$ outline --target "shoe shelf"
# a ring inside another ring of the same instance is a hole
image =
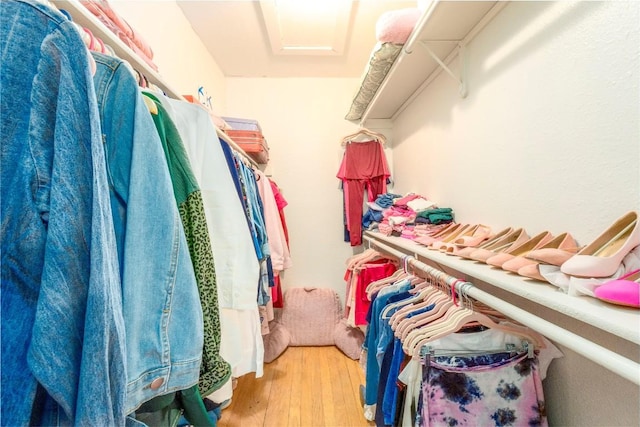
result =
[[[94,36],[100,39],[106,44],[110,46],[118,57],[126,61],[135,69],[144,74],[148,81],[160,88],[169,97],[176,99],[184,100],[184,97],[176,90],[156,71],[152,68],[116,35],[112,32],[95,16],[81,4],[79,0],[52,0],[52,4],[59,9],[64,9],[72,17],[73,21],[81,26],[90,30]],[[234,141],[226,134],[216,127],[216,131],[219,138],[223,139],[245,158],[256,167],[258,167],[257,163],[247,155],[245,151]]]
[[[460,96],[465,97],[467,92],[465,69],[465,55],[464,48],[508,2],[502,1],[443,1],[433,0],[423,13],[410,36],[364,112],[360,121],[361,125],[365,126],[367,121],[373,119],[395,119],[431,82],[443,70],[459,83]],[[449,69],[449,64],[457,55],[460,60],[460,69],[456,74]]]
[[[366,231],[365,236],[375,241],[381,242],[395,248],[404,253],[433,266],[451,275],[472,283],[479,281],[500,289],[528,300],[633,343],[640,346],[640,310],[613,305],[588,296],[571,296],[563,292],[558,288],[548,283],[522,277],[473,260],[464,259],[459,257],[428,249],[424,246],[404,238],[384,235],[378,232]]]

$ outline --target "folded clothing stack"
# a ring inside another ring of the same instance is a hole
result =
[[[137,32],[121,17],[114,11],[106,0],[81,0],[81,4],[94,15],[112,32],[123,42],[130,48],[154,70],[158,72],[158,67],[153,61],[153,51],[141,35]]]
[[[453,210],[450,208],[437,208],[435,209],[428,209],[424,211],[418,213],[415,221],[417,223],[438,224],[449,223],[453,221]]]

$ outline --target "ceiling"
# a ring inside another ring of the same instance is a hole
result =
[[[179,0],[178,5],[225,75],[229,77],[360,77],[363,73],[370,54],[376,42],[375,23],[385,11],[417,6],[415,1],[385,0],[321,0],[191,1]],[[336,4],[337,10],[331,16],[313,8],[313,4]],[[301,4],[307,3],[311,10],[284,11],[280,6],[288,3],[300,9]],[[312,20],[305,23],[303,15],[310,15]]]

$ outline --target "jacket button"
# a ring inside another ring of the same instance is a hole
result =
[[[164,382],[164,378],[160,377],[152,381],[151,385],[150,383],[150,387],[152,390],[156,390],[158,389],[162,386]]]

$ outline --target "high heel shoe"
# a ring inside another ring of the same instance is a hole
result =
[[[559,266],[561,265],[573,256],[581,249],[571,234],[565,232],[557,236],[552,240],[538,249],[532,250],[524,257],[535,262]]]
[[[515,245],[519,245],[525,241],[529,240],[529,236],[523,228],[518,228],[493,245],[483,248],[478,248],[469,255],[469,258],[481,262],[486,262],[487,259],[496,254],[507,250]]]
[[[515,257],[524,255],[533,249],[537,249],[554,238],[551,233],[547,231],[540,233],[532,238],[517,245],[513,245],[508,249],[500,253],[490,257],[486,261],[487,264],[497,267],[502,267],[507,262],[514,259]]]
[[[476,250],[482,248],[490,247],[491,246],[502,239],[506,236],[513,232],[513,227],[507,227],[494,235],[488,240],[476,246],[464,246],[456,245],[455,249],[451,252],[447,252],[447,254],[454,255],[464,258],[469,258],[470,254]]]
[[[450,223],[448,226],[439,231],[434,234],[429,236],[427,235],[421,236],[414,238],[414,241],[418,243],[423,245],[428,246],[434,242],[441,240],[452,233],[459,229],[464,224],[456,223]]]
[[[453,245],[448,245],[447,251],[452,252],[455,247],[460,247],[477,246],[486,240],[491,239],[491,228],[485,225],[479,224],[475,230],[471,234],[467,234],[460,236],[454,240]]]
[[[629,272],[617,279],[606,282],[595,289],[594,292],[595,297],[606,302],[629,307],[640,308],[640,269]]]
[[[529,264],[521,267],[517,270],[518,275],[525,277],[534,279],[545,282],[548,282],[548,280],[542,276],[539,270],[540,263],[535,263],[533,264]]]
[[[477,226],[477,225],[466,224],[451,233],[445,237],[441,240],[432,243],[431,245],[427,246],[427,249],[433,250],[437,250],[444,245],[448,243],[453,241],[460,236],[464,235],[469,232],[473,232]]]
[[[518,256],[502,264],[502,269],[508,271],[520,274],[520,269],[528,265],[536,265],[540,263],[556,265],[558,266],[567,259],[575,254],[579,249],[574,239],[570,234],[565,232],[557,236],[538,248]],[[563,260],[558,264],[553,264],[559,260]]]
[[[623,258],[634,248],[640,244],[640,229],[637,212],[631,211],[620,218],[591,243],[561,265],[561,271],[566,274],[579,277],[607,277],[613,275],[621,264]]]
[[[480,241],[490,234],[491,230],[488,226],[480,224],[468,228],[453,240],[442,244],[437,248],[442,252],[452,252],[456,246],[456,242],[471,241]]]

